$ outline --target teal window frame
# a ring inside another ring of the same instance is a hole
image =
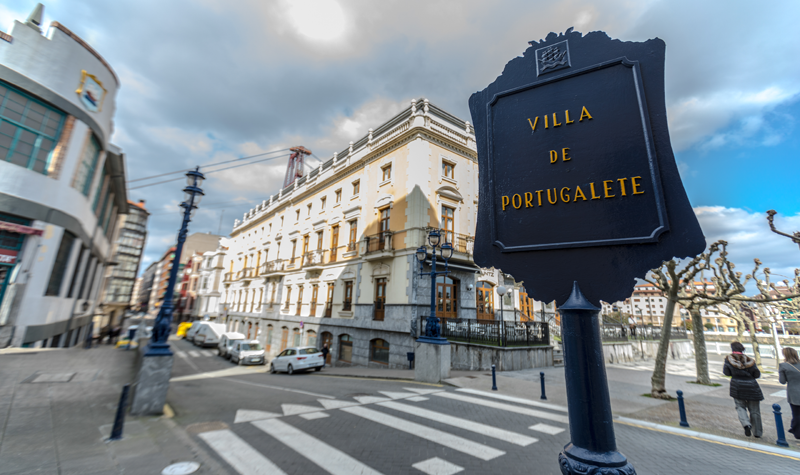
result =
[[[74,188],[79,189],[84,196],[88,197],[91,189],[92,183],[94,180],[94,176],[97,170],[97,166],[102,148],[99,141],[94,134],[90,134],[89,141],[84,145],[87,147],[94,145],[96,149],[94,156],[88,164],[85,159],[85,149],[81,151],[81,156],[79,164],[79,167],[86,167],[87,169],[85,177],[85,184],[76,183]]]
[[[45,139],[52,141],[52,147],[49,152],[42,171],[36,172],[47,176],[54,151],[58,143],[67,115],[63,112],[35,98],[29,94],[1,80],[0,85],[8,90],[0,96],[0,124],[6,122],[16,127],[10,148],[5,156],[0,156],[0,160],[12,163],[11,159],[14,154],[19,143],[22,132],[27,131],[35,135],[34,143],[25,168],[34,171],[34,167],[37,161],[37,156]],[[10,96],[9,92],[13,92],[27,99],[20,121],[15,120],[5,116]],[[31,109],[31,103],[38,104],[46,110],[38,130],[24,124]],[[58,123],[54,136],[47,135],[43,130],[54,113],[59,117]]]

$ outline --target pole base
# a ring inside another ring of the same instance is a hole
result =
[[[637,475],[634,468],[621,453],[617,452],[609,453],[595,453],[584,450],[579,450],[585,458],[579,459],[571,457],[568,451],[578,449],[569,443],[559,455],[559,465],[563,475]]]

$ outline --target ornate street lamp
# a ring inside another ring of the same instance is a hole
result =
[[[164,298],[154,325],[151,341],[144,356],[167,356],[172,355],[167,341],[172,320],[174,289],[177,277],[182,250],[188,231],[188,225],[204,194],[200,187],[205,177],[197,168],[186,173],[188,187],[184,188],[184,201],[179,205],[182,209],[183,220],[179,232],[168,283]]]
[[[438,230],[434,229],[428,234],[428,242],[431,247],[431,271],[428,273],[423,273],[423,265],[427,257],[427,247],[423,245],[416,252],[416,256],[420,264],[420,275],[430,275],[431,279],[431,304],[430,313],[427,319],[425,329],[425,335],[418,340],[434,343],[439,343],[446,339],[441,336],[441,328],[439,320],[436,316],[436,277],[439,275],[449,274],[448,263],[453,254],[453,248],[451,244],[446,242],[440,245],[441,235]],[[437,246],[439,249],[440,258],[445,261],[445,271],[436,271],[437,252]]]

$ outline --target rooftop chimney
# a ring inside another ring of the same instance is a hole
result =
[[[41,26],[44,6],[39,2],[27,19],[25,24],[37,30],[41,33]]]

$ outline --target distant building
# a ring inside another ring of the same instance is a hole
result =
[[[159,262],[152,262],[142,274],[141,280],[141,284],[138,291],[134,297],[137,300],[132,305],[134,309],[137,313],[149,313],[151,302],[152,291],[155,280],[155,275]]]
[[[121,322],[123,313],[129,309],[135,282],[146,241],[148,213],[144,204],[144,199],[136,203],[128,201],[128,214],[123,216],[118,223],[119,228],[113,250],[114,256],[113,261],[115,265],[108,268],[106,274],[104,295],[101,306],[102,314],[94,319],[96,326],[116,326]]]
[[[202,264],[200,268],[200,282],[197,292],[197,300],[192,313],[192,317],[196,319],[208,316],[210,319],[222,321],[226,315],[226,308],[220,308],[220,304],[223,290],[222,285],[223,278],[225,253],[227,250],[228,239],[221,239],[217,250],[204,253]]]
[[[0,35],[0,345],[64,347],[73,345],[84,337],[94,314],[106,267],[110,262],[117,220],[128,211],[123,152],[111,142],[119,78],[99,53],[65,26],[53,21],[42,35],[42,8],[39,4],[25,23],[15,21],[10,33]]]

